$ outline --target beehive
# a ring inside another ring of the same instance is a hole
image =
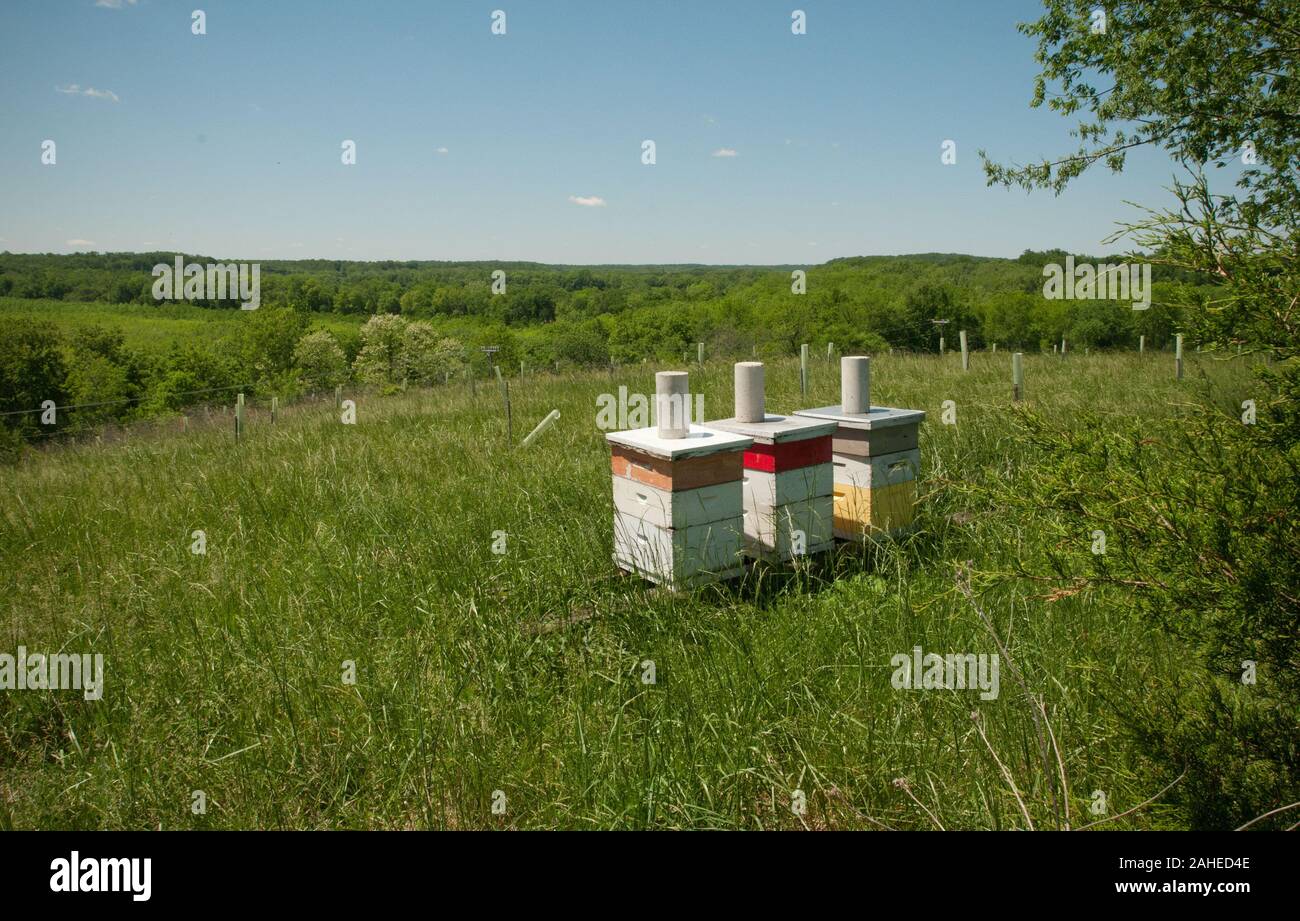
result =
[[[690,423],[686,418],[688,399],[685,372],[664,372],[657,375],[656,426],[606,434],[611,451],[614,507],[614,558],[618,567],[674,589],[737,576],[743,571],[743,452],[754,443],[751,438]]]
[[[869,360],[861,355],[842,358],[842,404],[799,411],[794,415],[835,423],[837,427],[832,439],[834,478],[834,536],[843,539],[861,540],[871,532],[892,532],[908,527],[913,522],[916,497],[916,479],[920,469],[919,426],[926,416],[923,411],[869,405]]]
[[[754,444],[743,453],[744,477],[743,493],[745,550],[749,556],[770,561],[783,561],[795,556],[821,552],[833,546],[832,520],[833,508],[832,434],[837,430],[837,423],[765,413],[763,365],[755,361],[736,364],[735,417],[710,423],[709,427],[752,438]]]

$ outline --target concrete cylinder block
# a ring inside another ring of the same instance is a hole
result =
[[[841,409],[844,414],[867,414],[870,410],[870,359],[866,356],[846,356],[841,359]]]
[[[687,372],[674,371],[656,372],[656,423],[659,437],[666,439],[677,439],[686,437],[690,429],[690,410],[689,377]]]
[[[734,413],[736,421],[748,423],[764,422],[766,418],[765,407],[765,376],[763,362],[737,362],[734,367]]]

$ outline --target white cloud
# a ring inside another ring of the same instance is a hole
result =
[[[66,245],[72,247],[77,247],[81,248],[88,247],[93,247],[97,245],[94,241],[82,239],[70,239],[66,241]]]
[[[607,204],[603,198],[596,196],[578,196],[570,195],[568,200],[573,203],[585,207],[605,207]]]
[[[440,155],[445,155],[449,153],[448,147],[437,147],[434,152]]]
[[[125,6],[135,6],[139,0],[95,0],[95,6],[99,8],[114,9],[121,9]]]
[[[101,90],[91,87],[82,88],[79,84],[74,83],[63,87],[55,86],[57,92],[65,94],[80,95],[93,98],[108,99],[115,103],[120,102],[119,98],[114,92],[107,90]]]
[[[712,157],[719,158],[733,158],[738,156],[738,152],[734,149],[724,147],[716,150],[711,154]]]

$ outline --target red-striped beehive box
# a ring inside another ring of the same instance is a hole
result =
[[[743,422],[733,418],[709,423],[710,427],[753,438],[753,445],[744,452],[744,531],[746,552],[753,557],[774,562],[820,552],[833,546],[833,499],[832,436],[838,426],[834,423],[765,413],[763,421]]]

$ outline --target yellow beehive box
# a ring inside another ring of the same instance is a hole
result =
[[[869,357],[845,356],[841,363],[841,404],[796,411],[797,416],[833,421],[838,425],[833,438],[834,495],[833,516],[834,534],[837,538],[862,540],[872,533],[895,532],[912,525],[917,494],[916,483],[920,463],[919,426],[926,416],[923,411],[871,405],[869,397]]]
[[[833,528],[835,537],[848,540],[860,540],[874,531],[889,532],[900,530],[913,524],[916,497],[916,481],[910,479],[893,485],[874,488],[860,487],[838,482],[834,484]]]

